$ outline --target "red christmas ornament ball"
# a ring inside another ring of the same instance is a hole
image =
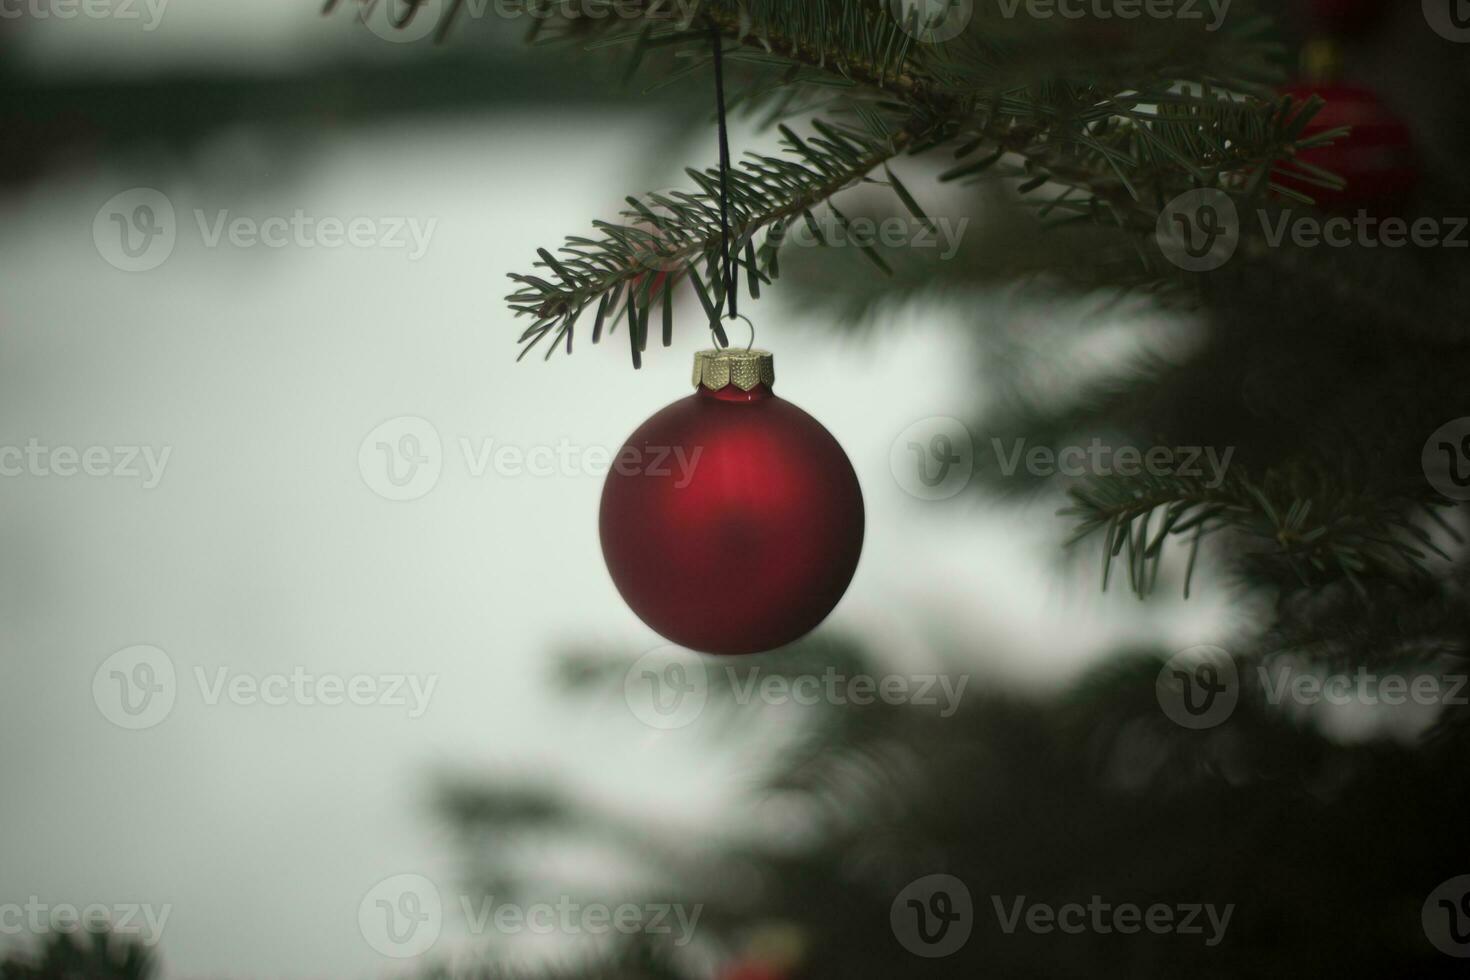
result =
[[[1309,185],[1286,175],[1281,182],[1312,197],[1320,207],[1329,210],[1376,208],[1396,204],[1407,198],[1418,184],[1420,172],[1418,159],[1408,127],[1369,90],[1344,83],[1319,86],[1297,86],[1286,90],[1300,101],[1317,94],[1327,103],[1303,131],[1303,138],[1347,125],[1352,131],[1332,144],[1299,152],[1297,159],[1336,174],[1347,182],[1344,189],[1335,190]]]
[[[696,357],[695,393],[662,409],[639,427],[620,450],[603,487],[599,523],[602,549],[609,572],[622,597],[644,623],[671,642],[704,653],[735,655],[771,650],[794,641],[817,626],[841,599],[857,567],[865,529],[861,489],[847,456],[832,435],[806,412],[773,394],[774,362],[765,351],[704,351]]]

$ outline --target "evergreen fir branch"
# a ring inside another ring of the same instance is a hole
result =
[[[1405,581],[1424,580],[1434,558],[1450,560],[1415,516],[1430,508],[1448,506],[1441,498],[1396,499],[1356,492],[1350,483],[1273,472],[1258,483],[1245,476],[1230,476],[1214,488],[1199,478],[1148,475],[1093,478],[1069,492],[1073,505],[1058,512],[1079,522],[1068,545],[1102,534],[1104,589],[1116,560],[1126,556],[1128,584],[1141,599],[1153,591],[1168,540],[1188,540],[1191,553],[1183,587],[1187,598],[1200,544],[1204,537],[1227,530],[1238,536],[1237,548],[1251,564],[1273,566],[1279,577],[1303,588],[1318,588],[1345,580],[1361,597],[1367,597],[1366,580]]]
[[[591,0],[586,16],[560,17],[557,0],[525,0],[537,41],[574,40],[589,48],[630,47],[629,75],[656,49],[671,49],[685,64],[663,71],[657,85],[673,84],[703,72],[711,33],[761,77],[732,87],[730,102],[775,121],[821,106],[827,118],[854,120],[837,140],[790,141],[804,162],[747,161],[736,179],[738,238],[746,246],[762,228],[772,231],[765,246],[739,263],[753,294],[774,277],[780,233],[795,219],[814,225],[809,212],[844,186],[896,155],[946,144],[959,147],[946,180],[1016,179],[1021,194],[1035,193],[1043,218],[1094,221],[1129,233],[1147,284],[1177,276],[1152,258],[1152,237],[1160,208],[1179,194],[1196,187],[1219,187],[1252,199],[1281,188],[1269,180],[1308,145],[1300,136],[1317,105],[1295,106],[1263,97],[1275,48],[1259,18],[1233,17],[1217,34],[1179,21],[1136,24],[1113,45],[1096,45],[1087,26],[1036,21],[1021,24],[989,8],[977,9],[966,33],[946,44],[919,43],[917,22],[902,23],[889,0]],[[574,323],[595,303],[594,341],[605,323],[626,322],[635,365],[646,345],[648,319],[658,306],[668,341],[674,287],[687,277],[713,321],[725,286],[711,259],[717,235],[707,171],[690,171],[699,187],[691,194],[653,197],[621,215],[632,224],[601,224],[602,239],[571,238],[555,258],[542,249],[535,273],[512,276],[522,286],[507,298],[513,310],[534,320],[522,336],[523,354],[545,339],[571,350]],[[907,211],[920,216],[911,193],[890,179]],[[871,249],[866,256],[885,271],[890,263]],[[893,138],[889,118],[909,121]],[[1306,180],[1332,180],[1299,167]],[[453,3],[442,32],[464,4]],[[663,275],[643,276],[650,264]]]
[[[885,94],[911,105],[940,109],[948,98],[924,64],[933,57],[894,16],[887,0],[694,0],[689,6],[665,0],[583,0],[592,6],[589,15],[568,19],[554,17],[559,7],[557,0],[526,0],[537,23],[550,25],[539,32],[540,39],[574,41],[589,47],[632,46],[636,60],[650,46],[684,43],[707,48],[711,25],[734,47],[727,56],[753,63],[812,69],[804,81],[816,81],[822,74]]]
[[[548,274],[509,274],[521,287],[506,298],[512,309],[535,320],[521,336],[522,356],[548,335],[553,339],[547,355],[563,340],[570,350],[574,328],[584,313],[595,305],[598,314],[592,340],[599,340],[603,320],[616,323],[620,316],[628,321],[635,365],[646,346],[646,323],[654,303],[670,304],[674,285],[688,277],[715,327],[727,292],[718,264],[722,249],[718,170],[687,171],[698,189],[628,199],[630,208],[621,213],[624,223],[596,222],[601,238],[571,237],[555,256],[543,249],[536,267]],[[787,157],[750,154],[730,171],[731,229],[736,263],[753,291],[779,274],[778,254],[791,221],[815,222],[812,211],[841,190],[855,183],[914,143],[916,129],[902,129],[886,138],[816,121],[816,136],[803,138],[783,127]],[[758,251],[753,240],[762,230],[768,232]]]
[[[963,132],[965,157],[940,180],[973,182],[998,176],[1021,180],[1021,193],[1048,188],[1043,215],[1086,217],[1112,224],[1138,235],[1153,236],[1160,209],[1178,194],[1197,187],[1215,187],[1247,199],[1262,196],[1263,176],[1288,167],[1297,153],[1328,141],[1336,134],[1326,133],[1303,139],[1301,131],[1322,106],[1321,100],[1280,105],[1206,89],[1194,95],[1160,91],[1113,98],[1097,92],[1054,93],[1049,108],[1011,106],[982,125]],[[1048,118],[1065,117],[1080,124],[1076,130],[1049,125]]]
[[[1017,21],[987,7],[977,8],[967,31],[947,44],[921,44],[917,22],[902,23],[889,0],[592,0],[586,16],[561,17],[557,0],[525,0],[537,41],[575,40],[588,48],[630,47],[629,75],[656,50],[670,49],[683,66],[663,70],[657,85],[676,84],[705,70],[711,34],[720,37],[732,62],[743,62],[759,77],[731,85],[730,103],[774,122],[820,108],[827,118],[849,121],[839,136],[787,141],[803,160],[747,159],[734,180],[741,271],[753,295],[777,276],[780,238],[792,220],[815,226],[810,210],[898,154],[952,145],[956,163],[941,179],[969,182],[1010,178],[1049,222],[1087,221],[1124,231],[1142,275],[1118,275],[1118,281],[1155,286],[1179,279],[1177,271],[1157,261],[1152,240],[1159,211],[1184,190],[1214,186],[1252,201],[1285,190],[1271,177],[1290,170],[1301,182],[1331,185],[1333,177],[1293,163],[1299,150],[1331,140],[1333,133],[1303,140],[1303,129],[1320,106],[1267,97],[1276,48],[1261,17],[1235,16],[1216,34],[1179,21],[1139,23],[1107,45],[1096,45],[1091,25]],[[521,337],[522,356],[542,341],[571,350],[575,323],[590,306],[598,311],[592,339],[625,321],[635,365],[647,344],[648,321],[658,308],[664,342],[670,342],[674,288],[687,277],[716,329],[726,286],[712,260],[719,238],[709,171],[693,171],[695,192],[650,197],[622,214],[623,223],[598,224],[601,239],[570,238],[556,256],[543,249],[534,272],[512,276],[521,286],[507,298],[514,312],[534,318]],[[907,210],[927,223],[912,194],[890,175],[890,183]],[[886,273],[891,264],[872,248],[862,253]],[[453,2],[440,34],[465,5]],[[752,237],[764,229],[769,235],[757,252]],[[833,207],[839,227],[848,219]]]
[[[1223,185],[1231,175],[1270,168],[1298,148],[1302,116],[1316,110],[1310,105],[1293,115],[1268,104],[1243,102],[1212,93],[1169,101],[1159,92],[1160,104],[1148,112],[1137,102],[1093,107],[1093,125],[1078,135],[1052,133],[1013,116],[997,115],[969,131],[965,148],[991,148],[990,159],[1015,154],[1025,165],[1000,175],[1027,176],[1021,192],[1047,185],[1061,188],[1046,204],[1055,212],[1116,224],[1137,236],[1152,236],[1161,203],[1195,185]],[[570,350],[573,327],[587,306],[634,282],[641,288],[625,290],[623,313],[637,332],[654,301],[670,304],[672,287],[687,274],[701,296],[708,296],[700,269],[717,297],[704,308],[713,317],[721,306],[724,285],[713,263],[720,244],[716,171],[690,172],[699,187],[698,193],[650,198],[663,214],[631,198],[634,209],[622,213],[633,225],[601,225],[602,240],[569,239],[558,261],[542,250],[539,266],[554,277],[511,275],[524,287],[507,297],[513,310],[536,319],[521,338],[525,352],[550,334],[548,353],[562,340]],[[816,124],[821,135],[805,141],[784,127],[786,148],[804,163],[763,156],[750,156],[731,178],[736,207],[735,238],[744,244],[763,228],[773,229],[756,263],[741,261],[749,282],[771,281],[782,228],[792,219],[811,220],[811,209],[944,126],[943,118],[912,123],[887,140],[873,132],[885,125],[880,115],[862,115],[864,129]],[[889,182],[908,211],[927,222],[913,195],[888,172]],[[630,338],[636,364],[647,340],[642,332]],[[650,290],[649,268],[674,271]],[[976,177],[967,164],[946,176]],[[1160,154],[1172,161],[1173,170],[1159,167]]]

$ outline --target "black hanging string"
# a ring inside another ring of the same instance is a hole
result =
[[[722,234],[723,277],[725,292],[728,299],[729,319],[738,318],[736,271],[731,246],[731,230],[729,188],[730,155],[723,68],[723,39],[717,24],[710,22],[716,93],[719,140],[720,213]]]

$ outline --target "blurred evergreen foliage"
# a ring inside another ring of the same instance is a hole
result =
[[[90,933],[83,935],[55,933],[42,942],[37,950],[13,952],[0,962],[0,980],[149,980],[157,976],[157,963],[150,949],[136,942],[105,933]]]
[[[644,869],[644,887],[575,895],[581,901],[702,904],[694,943],[680,950],[665,936],[616,937],[609,963],[647,957],[664,966],[638,976],[744,976],[731,968],[775,928],[793,937],[800,954],[767,975],[782,978],[1023,977],[1459,976],[1463,968],[1429,946],[1420,909],[1437,884],[1464,870],[1459,808],[1470,802],[1460,756],[1466,709],[1455,709],[1439,737],[1423,743],[1382,738],[1348,742],[1322,735],[1322,718],[1299,717],[1271,705],[1254,669],[1268,658],[1241,658],[1242,701],[1226,723],[1191,732],[1161,713],[1154,685],[1168,651],[1127,650],[1056,697],[1027,698],[971,688],[952,717],[919,704],[823,704],[800,707],[793,731],[748,778],[748,806],[732,813],[731,827],[692,827],[646,815],[614,815],[529,777],[522,783],[467,779],[447,784],[440,809],[460,832],[470,889],[512,904],[554,900],[564,887],[545,876],[510,871],[521,856],[548,848],[602,849]],[[777,714],[770,705],[740,703],[722,675],[796,678],[832,668],[844,676],[884,676],[884,666],[854,645],[814,638],[784,652],[711,667],[710,703],[692,727],[672,733],[711,752],[768,734]],[[1003,932],[994,900],[1009,910],[1018,896],[1039,902],[1234,905],[1223,940],[1211,948],[1202,936]],[[944,958],[920,960],[900,945],[890,924],[891,906],[907,883],[938,872],[959,877],[971,891],[975,927],[963,950]],[[619,687],[633,660],[589,654],[568,655],[562,676],[572,699]],[[672,783],[697,778],[704,761],[660,774]],[[600,976],[601,962],[583,971],[569,963],[549,976]]]

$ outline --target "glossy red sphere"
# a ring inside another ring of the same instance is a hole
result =
[[[1298,159],[1334,173],[1346,180],[1346,187],[1340,190],[1324,189],[1285,177],[1281,182],[1312,196],[1319,206],[1327,210],[1378,209],[1402,202],[1413,192],[1419,181],[1419,161],[1408,127],[1369,90],[1353,85],[1336,84],[1321,86],[1298,86],[1287,91],[1301,101],[1316,94],[1327,103],[1308,124],[1303,135],[1308,136],[1345,126],[1351,127],[1351,133],[1329,145],[1301,152]]]
[[[609,573],[627,604],[650,627],[671,642],[707,654],[749,654],[773,649],[794,641],[817,626],[841,599],[857,567],[865,529],[861,489],[847,456],[823,425],[761,384],[749,393],[731,385],[716,393],[703,388],[654,414],[627,440],[608,475],[600,504],[600,538]]]

